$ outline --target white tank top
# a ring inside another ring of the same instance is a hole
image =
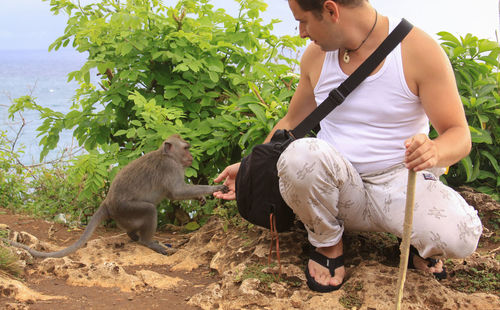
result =
[[[404,141],[418,133],[429,134],[429,122],[418,97],[410,91],[404,76],[400,43],[387,57],[381,69],[373,75],[367,77],[346,99],[342,104],[321,121],[321,129],[317,137],[326,141],[332,145],[346,157],[360,173],[368,173],[387,168],[403,162],[405,152]],[[326,53],[320,77],[314,89],[315,98],[318,105],[326,98],[331,90],[336,87],[348,77],[341,69],[338,60],[338,50]],[[389,19],[389,31],[393,30],[399,22]]]

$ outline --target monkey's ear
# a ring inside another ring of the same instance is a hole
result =
[[[163,148],[163,152],[164,154],[168,154],[171,150],[172,146],[172,143],[168,142],[164,142]]]

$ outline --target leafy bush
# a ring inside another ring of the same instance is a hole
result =
[[[500,166],[498,162],[500,155],[500,112],[499,63],[498,59],[500,51],[498,43],[484,39],[479,39],[471,34],[459,39],[447,32],[440,32],[443,47],[447,53],[454,70],[458,87],[462,100],[469,125],[473,143],[471,153],[457,165],[452,166],[446,180],[453,185],[461,185],[466,183],[482,192],[489,194],[496,200],[500,200]]]
[[[0,206],[9,207],[22,205],[28,189],[25,179],[27,175],[22,166],[18,164],[19,155],[23,152],[21,148],[18,152],[13,152],[12,145],[7,139],[7,136],[5,131],[0,130]]]
[[[22,152],[22,145],[19,150],[16,143],[8,140],[5,132],[0,131],[0,206],[19,212],[24,212],[45,218],[50,218],[59,213],[83,220],[86,219],[84,212],[91,215],[102,199],[102,192],[96,192],[91,196],[83,200],[76,199],[83,184],[69,180],[74,174],[74,167],[66,162],[55,162],[51,164],[43,164],[31,166],[25,166],[20,162],[19,157]]]
[[[27,96],[18,98],[10,110],[11,114],[28,108],[39,111],[44,122],[38,129],[43,147],[41,158],[57,145],[62,130],[71,129],[75,138],[89,152],[76,160],[72,175],[73,183],[85,182],[80,198],[86,199],[108,186],[118,169],[137,157],[158,147],[165,138],[174,133],[178,133],[191,144],[194,159],[192,167],[187,169],[186,175],[191,183],[207,183],[228,164],[240,160],[242,152],[263,141],[276,122],[285,114],[297,80],[291,68],[296,65],[297,61],[284,56],[283,50],[294,50],[306,41],[289,36],[277,37],[270,32],[277,20],[265,25],[259,15],[268,6],[261,0],[238,0],[240,7],[238,17],[231,17],[222,9],[215,10],[208,0],[180,0],[175,7],[167,7],[157,0],[139,0],[129,1],[105,0],[82,7],[67,0],[50,0],[51,9],[56,15],[63,11],[69,15],[65,32],[49,47],[56,50],[70,44],[79,52],[88,53],[88,60],[80,70],[69,73],[68,80],[76,80],[81,85],[76,93],[71,111],[67,115],[37,105],[34,98]]]

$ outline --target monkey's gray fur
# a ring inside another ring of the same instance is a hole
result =
[[[96,212],[92,217],[81,237],[75,243],[64,249],[54,252],[39,252],[21,243],[3,239],[12,245],[26,250],[35,257],[63,257],[77,250],[87,242],[99,224],[103,221],[109,219],[114,219],[119,226],[126,231],[131,239],[161,254],[168,254],[169,249],[152,240],[157,227],[157,214],[156,205],[165,198],[172,200],[197,199],[203,201],[204,197],[217,191],[227,192],[228,188],[224,185],[211,186],[207,185],[191,185],[184,182],[184,169],[191,165],[193,159],[189,151],[190,145],[178,135],[174,135],[165,140],[159,149],[148,153],[128,164],[117,174],[110,187],[108,194]]]

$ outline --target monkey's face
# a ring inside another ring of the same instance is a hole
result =
[[[191,166],[193,159],[193,158],[190,152],[189,151],[190,146],[187,142],[185,146],[184,145],[184,150],[183,154],[181,158],[183,166],[186,167]]]
[[[191,145],[188,143],[179,136],[175,135],[169,138],[164,142],[163,147],[163,151],[166,155],[171,157],[180,164],[185,167],[191,166],[193,158],[189,151]]]

